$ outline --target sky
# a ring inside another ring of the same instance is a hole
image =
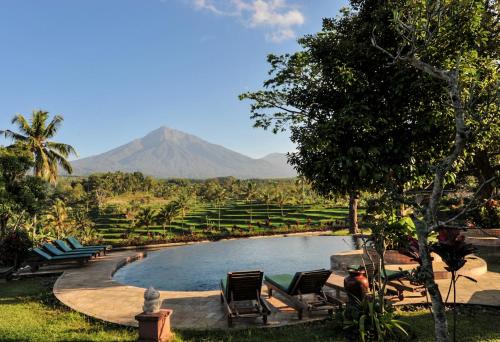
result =
[[[0,125],[0,129],[14,129],[10,121],[17,112],[29,116],[34,109],[41,109],[64,116],[64,122],[55,140],[73,145],[82,157],[98,154],[140,137],[162,125],[183,131],[255,158],[274,152],[288,152],[295,149],[286,133],[277,135],[252,127],[248,102],[238,100],[238,93],[260,89],[269,69],[265,57],[270,53],[280,54],[299,50],[296,38],[320,30],[322,17],[335,17],[346,4],[344,0],[0,0]],[[9,143],[0,138],[0,144]]]

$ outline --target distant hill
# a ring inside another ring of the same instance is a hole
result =
[[[226,148],[222,146],[210,143],[195,136],[173,129],[161,127],[141,138],[101,154],[73,161],[72,165],[74,170],[73,175],[81,176],[99,172],[111,172],[115,171],[132,172],[139,171],[145,174],[161,178],[182,178],[203,179],[217,177],[232,176],[243,179],[252,178],[281,178],[294,177],[296,173],[292,167],[288,165],[284,154],[274,153],[260,159],[254,159]]]

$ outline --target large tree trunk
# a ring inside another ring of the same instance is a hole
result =
[[[359,232],[358,221],[358,213],[359,193],[356,191],[352,191],[349,195],[349,233],[352,234],[358,234]]]
[[[435,283],[431,256],[429,251],[428,240],[428,227],[424,221],[418,221],[416,224],[416,228],[418,240],[420,255],[422,261],[421,268],[421,275],[424,279],[424,285],[431,299],[432,311],[435,324],[435,335],[436,341],[448,341],[449,338],[448,333],[448,327],[443,300],[437,284]]]

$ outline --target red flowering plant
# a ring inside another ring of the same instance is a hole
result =
[[[465,242],[465,237],[458,228],[450,227],[440,227],[438,230],[437,242],[431,245],[431,250],[440,256],[446,265],[445,269],[450,272],[454,273],[461,269],[465,265],[467,256],[476,252],[476,248],[471,244]]]

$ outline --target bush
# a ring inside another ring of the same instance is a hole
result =
[[[28,234],[25,230],[18,229],[10,232],[0,241],[0,264],[7,266],[11,266],[18,267],[26,260],[29,255],[29,249],[33,247],[33,243]]]

